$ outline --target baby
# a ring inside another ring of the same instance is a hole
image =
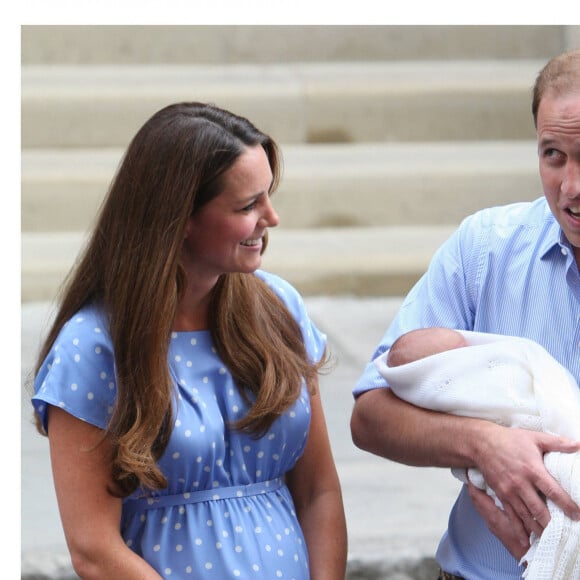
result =
[[[420,359],[442,352],[468,346],[467,340],[461,333],[449,328],[435,327],[418,329],[405,333],[395,341],[388,352],[387,363],[388,367],[395,367],[413,362]]]
[[[400,398],[421,407],[447,413],[484,419],[509,427],[548,432],[580,440],[580,390],[573,376],[536,342],[523,338],[443,328],[425,328],[408,332],[395,341],[390,349],[375,359],[375,365],[393,392]],[[569,578],[568,572],[580,550],[580,522],[573,522],[552,502],[548,501],[551,519],[539,539],[532,534],[530,548],[521,561],[527,563],[524,578]],[[580,452],[572,454],[551,452],[543,456],[546,468],[576,502],[580,503]],[[477,468],[470,468],[466,474],[464,469],[452,469],[453,474],[463,482],[470,481],[493,497],[500,508],[501,504]]]

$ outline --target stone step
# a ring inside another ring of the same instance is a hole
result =
[[[137,26],[116,25],[96,26],[36,26],[22,26],[21,35],[22,64],[105,64],[200,63],[213,64],[250,62],[257,63],[346,60],[368,61],[374,60],[518,58],[546,58],[560,51],[567,26],[390,26],[386,25],[342,26],[313,25],[283,26],[246,25],[212,26],[205,25]]]
[[[92,147],[125,147],[136,131],[153,112],[170,103],[183,100],[210,101],[245,116],[282,143],[531,139],[535,137],[530,117],[530,89],[545,60],[524,60],[339,62],[257,65],[234,65],[44,66],[28,65],[21,68],[21,147],[26,148]]]
[[[271,231],[270,244],[263,260],[263,267],[282,276],[292,283],[305,295],[403,296],[425,270],[434,252],[453,230],[454,226],[408,226],[404,227],[316,229],[276,229]],[[21,302],[53,300],[59,287],[85,240],[84,234],[77,232],[43,232],[39,233],[23,232],[21,239]]]
[[[284,170],[281,185],[272,199],[285,228],[454,224],[467,214],[485,206],[533,199],[542,192],[538,175],[536,146],[534,141],[507,141],[503,142],[390,143],[368,143],[333,145],[283,145]],[[122,155],[121,149],[62,150],[23,150],[21,166],[21,226],[24,231],[85,231],[92,222]]]

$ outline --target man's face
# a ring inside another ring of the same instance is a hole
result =
[[[577,263],[580,264],[580,89],[578,91],[562,95],[549,92],[542,98],[537,114],[537,133],[540,175],[545,195],[550,208],[567,238],[574,248]]]

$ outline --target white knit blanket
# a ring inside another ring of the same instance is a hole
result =
[[[388,351],[374,360],[378,370],[398,397],[417,406],[441,412],[489,420],[502,425],[552,433],[580,440],[580,390],[572,375],[534,341],[516,337],[465,331],[458,331],[464,335],[469,346],[436,354],[402,366],[390,368],[386,362]],[[539,539],[532,533],[530,548],[521,561],[527,564],[523,577],[529,580],[580,580],[580,522],[571,521],[553,502],[547,501],[551,520]],[[544,455],[546,468],[580,506],[580,452],[571,454],[553,452]],[[477,469],[469,469],[469,479],[480,488],[486,490],[501,505]],[[454,475],[465,482],[465,470],[453,470]]]

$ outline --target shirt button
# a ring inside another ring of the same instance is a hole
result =
[[[561,248],[561,252],[565,257],[568,253],[568,252],[567,248],[563,247]]]

